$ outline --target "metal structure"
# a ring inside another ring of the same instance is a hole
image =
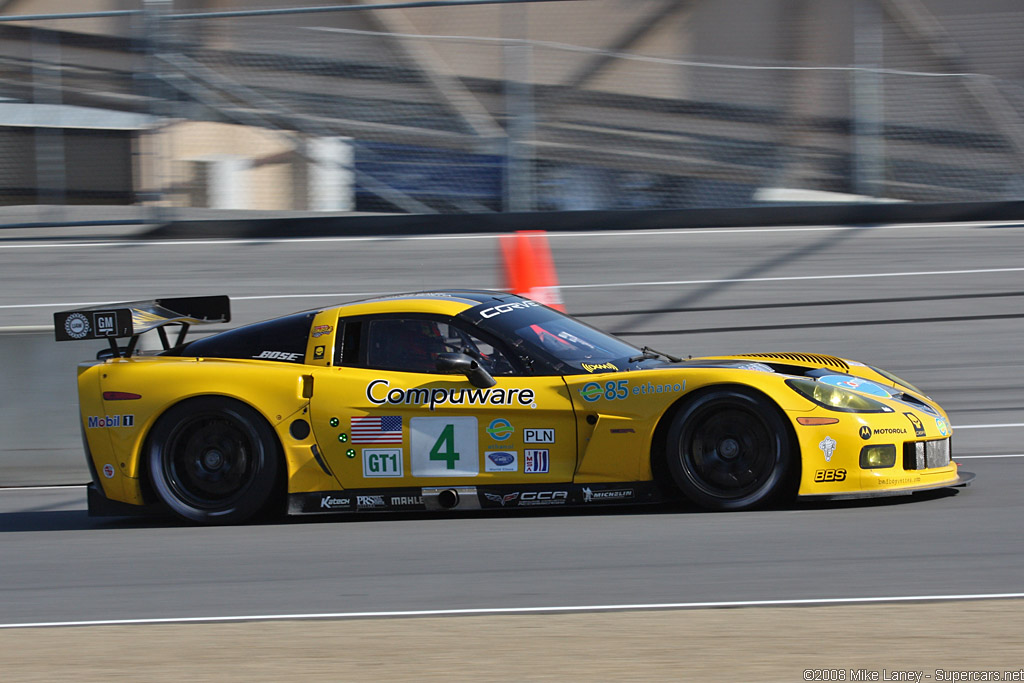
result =
[[[0,205],[70,206],[93,204],[224,210],[430,213],[588,209],[736,207],[788,202],[1000,200],[1020,196],[1024,155],[1024,55],[1015,38],[1024,26],[1024,10],[1011,0],[982,0],[954,14],[940,0],[767,0],[754,4],[738,0],[475,0],[280,7],[263,0],[228,2],[153,0],[81,2],[93,11],[32,15],[30,0],[0,2]]]

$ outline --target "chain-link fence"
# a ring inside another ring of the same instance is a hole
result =
[[[976,201],[1019,198],[1024,187],[1024,52],[1018,47],[1024,12],[1009,0],[985,0],[954,14],[938,11],[950,3],[921,0],[762,0],[552,0],[319,6],[270,11],[261,0],[227,2],[126,0],[127,6],[74,18],[0,22],[0,204],[121,205],[185,209],[284,211],[465,212],[542,210],[731,207],[807,201]]]

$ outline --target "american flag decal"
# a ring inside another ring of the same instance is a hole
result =
[[[401,416],[375,416],[373,417],[352,417],[350,423],[351,443],[380,444],[402,444],[403,434]]]

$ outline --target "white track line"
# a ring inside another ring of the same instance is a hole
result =
[[[1024,267],[997,268],[938,271],[912,271],[888,273],[872,273],[804,276],[787,276],[752,278],[735,278],[692,280],[654,281],[560,285],[560,289],[582,289],[721,284],[726,283],[749,283],[824,280],[860,279],[906,277],[941,275],[986,274],[1024,272]],[[245,296],[230,296],[235,301],[250,300],[333,298],[338,299],[384,295],[393,292],[337,292],[333,293],[312,293]],[[88,302],[62,302],[31,304],[12,304],[0,305],[0,310],[42,308],[69,308],[104,305],[111,302],[86,301]]]
[[[71,249],[129,245],[135,247],[174,246],[175,247],[283,243],[333,243],[387,241],[447,241],[494,240],[501,235],[494,233],[475,233],[450,235],[401,235],[267,238],[152,240],[143,239],[93,240],[69,242],[34,242],[0,243],[0,249]],[[556,231],[547,233],[549,239],[567,239],[634,236],[700,235],[725,235],[739,233],[769,233],[902,230],[911,229],[962,228],[1021,225],[1021,221],[978,221],[961,223],[920,223],[867,226],[790,226],[738,228],[696,228],[606,231]]]
[[[1003,458],[1024,458],[1024,454],[1002,454],[1000,455],[995,454],[991,455],[955,455],[952,460],[957,461],[967,459]]]
[[[33,486],[29,485],[19,486],[0,486],[0,492],[19,491],[31,491],[54,490],[66,490],[78,488],[84,488],[88,484],[81,483],[79,484],[51,485],[37,485]]]
[[[423,610],[315,613],[199,617],[181,617],[14,623],[0,623],[0,629],[55,627],[198,623],[213,623],[259,621],[308,620],[374,618],[499,615],[541,613],[576,613],[620,611],[687,609],[713,609],[747,607],[781,607],[846,605],[888,603],[967,601],[972,600],[1024,599],[1024,593],[993,593],[989,594],[965,594],[908,596],[774,600],[619,604],[570,606],[449,609]]]
[[[1013,428],[1024,427],[1024,423],[999,423],[997,424],[962,425],[955,425],[953,429],[980,429],[1003,428]]]
[[[667,286],[732,283],[749,283],[770,282],[856,279],[906,277],[932,275],[948,275],[1019,272],[1024,271],[1024,267],[1014,267],[1012,268],[1001,268],[937,271],[913,271],[889,273],[876,273],[824,275],[763,277],[757,278],[737,278],[690,280],[656,281],[645,281],[567,285],[560,285],[560,289],[587,289],[617,287],[617,288],[630,287]]]

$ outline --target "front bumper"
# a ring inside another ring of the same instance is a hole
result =
[[[888,497],[914,494],[920,492],[937,490],[947,488],[957,488],[969,486],[976,476],[974,473],[960,471],[955,481],[942,483],[900,488],[824,494],[806,494],[798,496],[800,500],[817,501],[841,500]]]

